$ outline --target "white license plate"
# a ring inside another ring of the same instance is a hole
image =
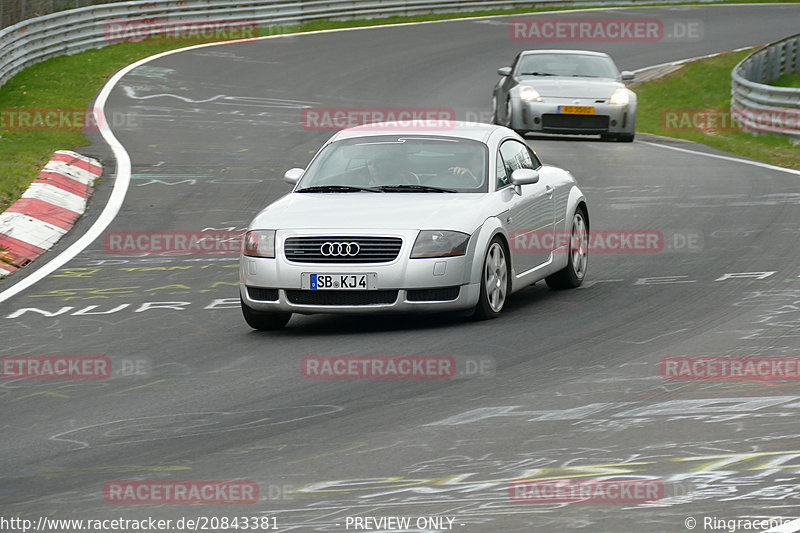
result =
[[[377,273],[343,274],[303,273],[301,279],[301,285],[302,289],[311,290],[377,290]]]

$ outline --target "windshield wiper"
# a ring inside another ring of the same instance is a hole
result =
[[[556,76],[556,74],[549,73],[533,72],[525,72],[527,73],[522,73],[519,75],[523,75],[542,76]]]
[[[312,186],[300,189],[295,192],[336,192],[334,193],[343,192],[341,193],[366,191],[371,192],[384,192],[378,188],[343,185],[321,185],[319,186]]]
[[[408,185],[387,185],[378,187],[379,190],[386,192],[425,192],[448,193],[454,193],[458,190],[422,185],[406,184]]]

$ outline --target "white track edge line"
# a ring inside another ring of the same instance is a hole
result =
[[[800,176],[800,170],[791,169],[762,162],[738,158],[738,157],[715,154],[682,148],[654,142],[642,141],[637,141],[637,143],[673,150],[686,153],[708,157],[727,161],[755,166],[767,169],[791,174]]]

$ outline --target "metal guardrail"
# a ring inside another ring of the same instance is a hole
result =
[[[25,67],[54,56],[74,53],[111,44],[106,35],[106,25],[114,19],[139,20],[247,21],[264,27],[297,24],[325,19],[340,20],[488,10],[547,5],[558,6],[595,6],[609,4],[615,0],[539,0],[535,2],[511,0],[182,0],[139,0],[98,5],[66,10],[26,20],[0,30],[0,86]],[[676,3],[684,0],[616,0],[631,5],[647,3]],[[84,4],[93,0],[68,0]]]
[[[28,19],[70,9],[126,0],[2,0],[0,3],[0,29]]]
[[[770,44],[746,57],[732,70],[731,101],[731,116],[747,131],[780,133],[800,137],[800,88],[779,87],[768,85],[785,73],[800,72],[800,34]]]

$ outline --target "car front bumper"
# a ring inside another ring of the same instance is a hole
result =
[[[512,116],[511,127],[515,130],[548,133],[571,134],[596,134],[635,133],[635,107],[630,104],[622,105],[596,102],[590,99],[556,98],[549,97],[540,102],[525,102],[518,98],[512,99]],[[594,108],[593,114],[576,114],[560,113],[560,106],[590,106]]]
[[[290,312],[304,314],[327,313],[390,313],[451,311],[469,309],[477,304],[481,283],[471,283],[472,255],[441,258],[409,259],[410,253],[418,232],[410,230],[371,232],[357,230],[335,231],[336,237],[377,236],[402,238],[402,245],[396,259],[385,263],[316,263],[291,261],[286,257],[283,244],[287,237],[331,235],[331,230],[277,231],[274,258],[242,256],[240,263],[240,294],[244,304],[256,311]],[[311,290],[302,286],[303,274],[370,274],[375,274],[375,290]]]

